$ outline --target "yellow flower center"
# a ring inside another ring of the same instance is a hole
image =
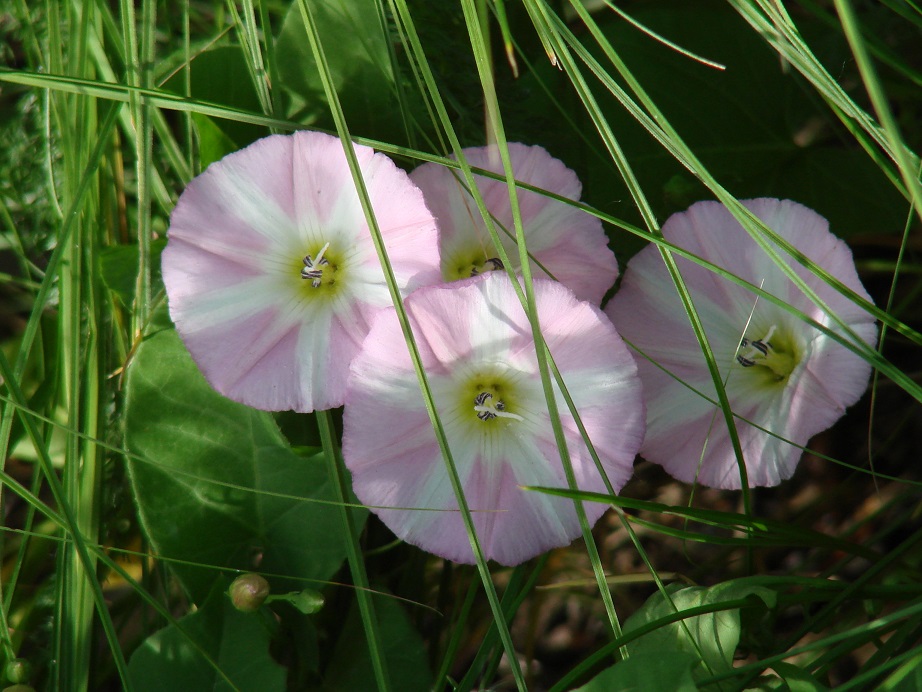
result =
[[[799,362],[799,356],[793,342],[777,332],[777,328],[774,324],[762,338],[753,340],[744,337],[741,342],[736,357],[737,362],[743,367],[748,369],[763,380],[764,384],[768,384],[785,382]]]
[[[523,417],[515,412],[517,408],[516,388],[503,377],[501,373],[483,373],[469,378],[459,392],[459,411],[469,410],[473,415],[470,420],[474,425],[473,430],[486,430],[480,426],[484,423],[493,423],[517,421],[524,421]]]
[[[499,271],[504,269],[504,263],[497,257],[486,257],[479,253],[472,256],[459,257],[457,261],[444,263],[443,265],[445,278],[449,281],[453,281],[468,278],[492,271]]]
[[[301,270],[300,275],[303,280],[308,281],[313,289],[318,289],[332,286],[336,281],[335,277],[338,267],[336,263],[330,261],[329,257],[325,256],[331,244],[327,242],[316,255],[307,254],[303,259],[303,267]]]

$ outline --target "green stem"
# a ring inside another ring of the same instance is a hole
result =
[[[337,499],[340,504],[340,512],[343,525],[344,541],[362,620],[364,625],[372,664],[378,689],[383,691],[390,689],[386,660],[383,651],[377,618],[372,600],[363,558],[358,544],[356,526],[350,499],[347,493],[348,484],[345,472],[335,439],[333,423],[329,411],[324,410],[316,413],[321,440],[330,478]]]

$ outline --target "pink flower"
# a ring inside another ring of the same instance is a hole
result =
[[[514,565],[551,548],[568,544],[581,532],[571,500],[523,490],[520,486],[568,487],[543,394],[529,322],[507,275],[494,273],[476,279],[418,290],[404,301],[484,554],[504,564]],[[399,537],[426,550],[461,563],[475,560],[394,310],[380,313],[352,369],[345,411],[343,450],[356,493]],[[633,460],[643,438],[643,408],[640,385],[632,357],[603,313],[553,281],[535,281],[536,307],[545,338],[614,489],[620,489],[631,475]],[[556,396],[576,479],[581,489],[605,493],[605,487],[560,393]],[[603,504],[586,503],[586,514],[593,523],[607,509]]]
[[[340,140],[322,133],[299,132],[289,136],[273,135],[218,161],[188,185],[175,207],[162,262],[171,316],[193,358],[213,387],[225,396],[260,409],[309,411],[342,405],[350,363],[359,350],[374,313],[392,303]],[[400,289],[406,291],[439,280],[436,227],[419,190],[387,157],[363,146],[354,146],[363,177]]]
[[[598,305],[619,274],[617,265],[599,219],[562,202],[539,193],[517,188],[527,248],[532,257],[531,268],[534,275],[555,278],[573,291],[579,299]],[[410,175],[422,191],[439,224],[442,275],[448,282],[503,268],[480,213],[459,172],[433,163],[420,165]],[[574,201],[579,200],[581,185],[575,173],[541,147],[509,143],[509,152],[515,179]],[[510,259],[518,263],[518,252],[508,190],[505,181],[475,176],[478,187]],[[464,149],[465,160],[472,166],[502,174],[503,170],[498,151],[494,146]]]
[[[765,299],[689,261],[676,258],[715,355],[735,418],[750,486],[773,486],[792,475],[803,450],[811,437],[832,425],[864,392],[871,368],[868,363],[812,326]],[[641,454],[681,480],[722,488],[741,488],[741,475],[725,421],[715,403],[717,394],[699,345],[656,247],[651,244],[630,260],[620,290],[605,310],[623,337],[647,357],[637,358],[647,400],[647,435]],[[831,318],[813,304],[758,246],[724,206],[716,202],[699,202],[683,213],[672,216],[662,228],[665,239],[761,288],[835,331]],[[829,232],[826,220],[808,208],[789,200],[757,199],[742,202],[765,224],[857,294],[871,300],[859,281],[849,248]],[[864,341],[871,343],[877,335],[873,317],[792,259],[789,263],[810,288]]]

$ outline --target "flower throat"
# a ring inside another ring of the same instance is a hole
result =
[[[798,360],[795,354],[789,349],[777,347],[771,341],[776,331],[776,326],[774,324],[761,339],[751,340],[744,337],[741,341],[736,357],[737,362],[745,368],[764,368],[771,373],[774,380],[779,382],[785,380],[795,368]]]

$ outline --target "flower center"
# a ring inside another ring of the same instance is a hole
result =
[[[323,285],[328,285],[333,283],[337,267],[329,262],[324,255],[331,245],[328,241],[314,258],[310,253],[303,258],[303,267],[300,274],[302,279],[310,281],[313,288],[319,288]]]
[[[487,272],[500,270],[504,269],[504,263],[498,258],[494,257],[492,258],[487,258],[482,264],[478,265],[472,263],[470,271],[470,276],[472,277]]]
[[[507,418],[522,421],[525,419],[516,414],[505,411],[505,403],[501,400],[494,401],[494,397],[492,393],[488,391],[480,391],[474,400],[474,409],[478,419],[485,422],[497,418]]]
[[[443,255],[442,262],[443,277],[448,281],[453,281],[465,279],[494,271],[501,271],[505,269],[503,261],[497,257],[486,256],[484,250],[478,247],[463,250],[449,257]]]
[[[776,326],[772,325],[763,338],[752,340],[744,337],[741,341],[736,357],[737,362],[745,368],[766,368],[762,372],[770,372],[772,377],[776,381],[784,381],[794,369],[798,360],[792,351],[770,341],[776,333]]]

